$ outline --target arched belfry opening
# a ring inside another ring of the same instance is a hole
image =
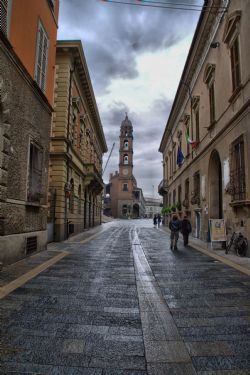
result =
[[[211,154],[209,162],[208,181],[209,187],[208,185],[209,191],[209,217],[211,218],[218,219],[223,218],[223,210],[222,187],[222,173],[221,162],[219,154],[217,150],[214,150]]]

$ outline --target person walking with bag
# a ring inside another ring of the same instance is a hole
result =
[[[185,215],[182,221],[181,226],[181,232],[183,236],[184,246],[188,246],[189,235],[192,231],[192,229],[191,224],[186,215]]]
[[[157,217],[158,216],[154,215],[153,222],[155,229],[157,225]]]
[[[160,227],[161,221],[161,215],[159,214],[157,215],[157,219],[158,229]]]
[[[179,236],[179,232],[181,229],[181,222],[175,214],[169,223],[169,228],[171,231],[170,240],[171,238],[171,249],[177,250],[177,244]]]

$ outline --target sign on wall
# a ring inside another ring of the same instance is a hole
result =
[[[226,231],[225,220],[223,219],[209,219],[209,224],[210,232],[211,242],[217,242],[226,241]]]

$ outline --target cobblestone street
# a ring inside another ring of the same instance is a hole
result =
[[[220,375],[224,374],[241,375],[250,374],[250,280],[248,276],[214,259],[191,248],[184,248],[180,242],[178,251],[170,251],[169,235],[161,229],[153,228],[151,220],[127,220],[104,224],[104,231],[98,229],[95,238],[94,233],[80,235],[67,242],[50,245],[49,250],[43,254],[43,262],[66,251],[65,256],[1,299],[0,307],[1,319],[0,369],[2,374],[14,374],[121,375]],[[3,271],[0,275],[1,285],[6,288],[11,281],[10,275]]]

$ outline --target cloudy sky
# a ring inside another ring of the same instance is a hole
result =
[[[111,3],[100,0],[60,0],[60,11],[58,39],[80,39],[82,42],[100,114],[109,151],[104,157],[104,166],[114,141],[115,147],[103,177],[105,182],[108,182],[109,174],[118,169],[118,155],[120,126],[126,111],[133,125],[134,131],[134,175],[137,180],[138,186],[142,188],[145,196],[158,196],[157,189],[162,177],[162,156],[158,151],[160,143],[183,68],[200,12],[186,10],[177,10],[125,5]],[[161,2],[176,4],[191,4],[202,5],[204,0],[161,0]],[[137,0],[126,0],[132,2]]]

